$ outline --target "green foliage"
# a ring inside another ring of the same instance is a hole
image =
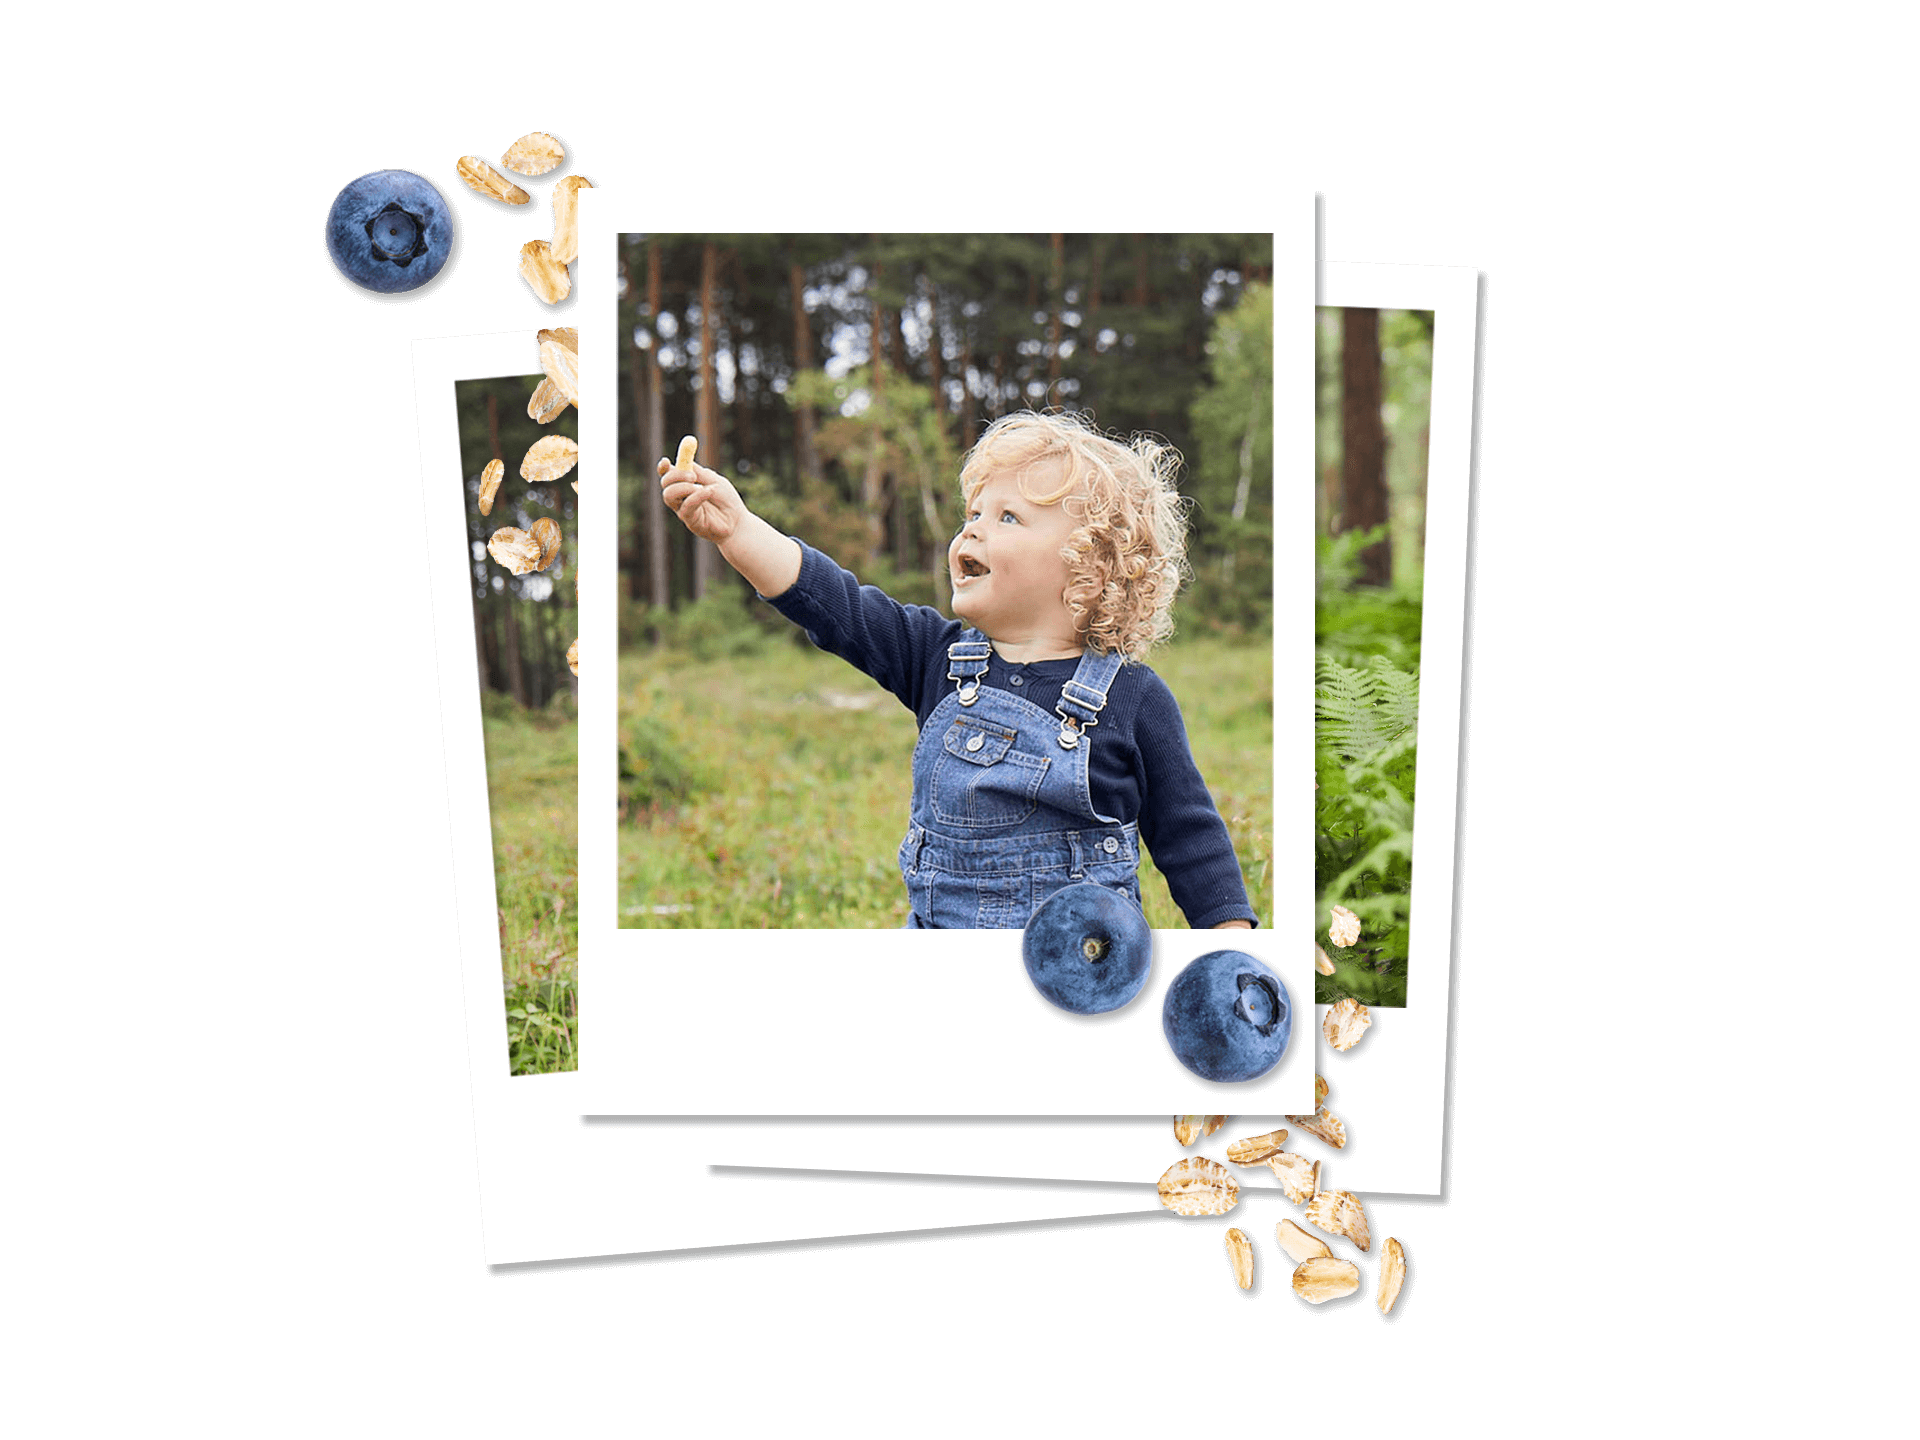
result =
[[[1385,657],[1402,669],[1415,669],[1419,665],[1423,600],[1419,585],[1385,588],[1356,585],[1360,553],[1386,533],[1383,525],[1316,539],[1317,569],[1316,642],[1318,655],[1354,667],[1364,667],[1373,656]]]
[[[1316,848],[1317,924],[1324,925],[1335,904],[1354,911],[1362,921],[1361,939],[1352,947],[1335,947],[1321,931],[1315,941],[1334,962],[1336,974],[1316,976],[1316,1002],[1326,1004],[1349,994],[1371,1005],[1404,1006],[1407,968],[1419,677],[1376,654],[1362,670],[1346,667],[1322,655],[1316,664]]]
[[[619,784],[621,819],[634,821],[649,820],[662,811],[670,811],[720,782],[719,768],[704,756],[695,723],[656,667],[650,667],[650,674],[624,692],[619,725]]]
[[[486,701],[483,717],[505,1009],[511,1074],[541,1073],[577,1068],[575,1030],[578,941],[577,886],[577,724],[560,713],[525,711],[506,696]]]
[[[666,803],[630,807],[620,834],[620,925],[648,927],[889,928],[905,923],[907,905],[894,858],[907,818],[915,725],[906,709],[845,662],[805,645],[775,648],[747,663],[632,650],[621,661],[622,743],[630,769],[639,734],[681,760],[689,783]],[[1181,640],[1154,654],[1154,667],[1181,698],[1194,753],[1232,837],[1254,907],[1266,925],[1272,915],[1272,706],[1270,644],[1265,639],[1235,642]],[[1142,900],[1151,923],[1167,928],[1185,924],[1150,858],[1141,868]]]
[[[1237,306],[1216,316],[1208,346],[1210,380],[1191,405],[1191,423],[1197,446],[1186,488],[1194,501],[1189,542],[1194,575],[1182,610],[1210,630],[1244,630],[1267,625],[1271,617],[1273,426],[1273,292],[1269,285],[1249,284]]]

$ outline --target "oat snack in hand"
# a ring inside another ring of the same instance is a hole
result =
[[[576,638],[569,645],[565,653],[565,657],[570,670],[576,677],[579,673],[579,642]]]
[[[1240,1289],[1250,1289],[1253,1283],[1254,1265],[1253,1249],[1249,1237],[1238,1228],[1230,1228],[1226,1234],[1226,1247],[1236,1281]]]
[[[548,173],[559,166],[565,159],[565,150],[556,138],[544,132],[531,132],[514,141],[503,157],[505,167],[522,176],[535,177]]]
[[[550,305],[566,298],[571,288],[570,278],[565,267],[556,260],[547,241],[535,240],[523,245],[518,266],[519,272],[540,299]]]
[[[1323,1032],[1330,1045],[1337,1051],[1346,1052],[1358,1043],[1372,1022],[1368,1008],[1357,1000],[1348,996],[1330,1007],[1322,1023]]]
[[[478,503],[479,512],[483,516],[489,516],[504,475],[504,462],[496,458],[489,461],[482,473],[479,490]]]
[[[1239,1185],[1223,1165],[1206,1158],[1195,1156],[1178,1161],[1164,1173],[1158,1184],[1159,1199],[1163,1206],[1183,1216],[1224,1215],[1239,1202]]]
[[[1318,1304],[1354,1293],[1360,1286],[1360,1272],[1354,1262],[1328,1257],[1317,1257],[1303,1261],[1294,1271],[1292,1281],[1294,1292],[1309,1303]]]
[[[1389,1238],[1385,1244],[1380,1270],[1377,1294],[1377,1306],[1383,1314],[1390,1313],[1404,1283],[1406,1268],[1404,1249],[1396,1238]]]
[[[457,170],[462,180],[475,192],[510,205],[525,205],[531,200],[528,192],[514,184],[483,159],[476,156],[463,156],[457,163]]]

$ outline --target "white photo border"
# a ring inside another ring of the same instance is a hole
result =
[[[1103,1017],[1069,1017],[1041,1000],[1024,975],[1016,931],[772,930],[621,930],[617,924],[617,687],[611,682],[617,654],[617,236],[658,228],[658,222],[612,223],[616,198],[581,192],[581,505],[589,541],[582,573],[580,1060],[591,1114],[831,1115],[1132,1114],[1163,1105],[1192,1110],[1299,1107],[1311,1100],[1313,1048],[1303,1026],[1314,975],[1303,945],[1284,941],[1311,912],[1311,708],[1275,712],[1274,756],[1301,755],[1298,776],[1275,775],[1274,874],[1299,876],[1297,892],[1275,891],[1276,928],[1229,932],[1156,930],[1154,967],[1146,990],[1127,1008]],[[1174,1059],[1160,1031],[1160,996],[1188,959],[1218,948],[1244,949],[1274,967],[1296,1003],[1295,1040],[1276,1069],[1255,1082],[1226,1086],[1195,1077]],[[1276,341],[1275,471],[1312,463],[1312,195],[1303,189],[1275,237]],[[1293,509],[1276,504],[1275,531],[1293,548],[1287,565],[1275,565],[1274,684],[1312,676],[1312,494],[1303,491]]]

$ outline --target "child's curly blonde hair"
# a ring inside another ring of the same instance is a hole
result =
[[[1177,492],[1176,478],[1183,459],[1171,446],[1143,433],[1124,441],[1106,436],[1077,413],[1023,411],[1000,418],[988,427],[963,461],[959,485],[968,508],[993,473],[1014,471],[1021,494],[1034,503],[1052,505],[1075,497],[1069,513],[1080,521],[1061,550],[1072,577],[1063,597],[1087,646],[1136,660],[1173,632],[1172,603],[1186,575],[1187,500]],[[1059,482],[1044,490],[1029,489],[1030,468],[1050,459],[1060,461]]]

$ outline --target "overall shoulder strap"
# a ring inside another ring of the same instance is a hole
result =
[[[991,646],[982,632],[970,627],[963,631],[960,638],[948,646],[949,668],[947,678],[956,682],[958,687],[956,697],[964,707],[974,703],[991,654]]]
[[[1100,654],[1089,648],[1084,650],[1073,677],[1064,683],[1056,711],[1062,721],[1059,742],[1063,748],[1072,749],[1078,745],[1081,731],[1097,726],[1099,712],[1104,709],[1111,684],[1126,659],[1119,651]]]

